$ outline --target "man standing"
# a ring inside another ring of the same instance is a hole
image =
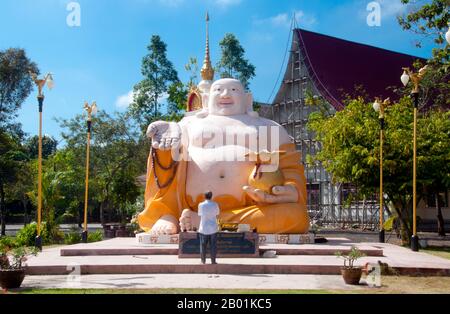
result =
[[[205,201],[199,204],[198,209],[198,214],[200,218],[199,234],[200,240],[200,248],[201,260],[204,265],[206,262],[206,251],[208,242],[210,243],[211,259],[212,264],[216,264],[216,255],[217,251],[216,246],[218,227],[217,223],[217,219],[220,212],[219,206],[216,202],[212,201],[212,191],[205,192]]]

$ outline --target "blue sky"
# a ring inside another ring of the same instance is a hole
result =
[[[425,42],[421,49],[415,47],[415,42],[422,38],[401,30],[396,21],[396,16],[408,11],[398,0],[379,0],[381,7],[381,27],[369,27],[366,21],[368,0],[210,0],[9,0],[0,0],[0,51],[9,47],[26,48],[29,57],[38,64],[42,73],[53,72],[56,85],[55,89],[46,93],[44,112],[44,133],[52,135],[59,139],[60,129],[53,117],[69,118],[82,112],[83,102],[96,100],[100,108],[112,112],[125,110],[129,93],[135,84],[142,79],[140,72],[141,61],[152,34],[159,34],[168,46],[168,57],[173,63],[182,81],[187,81],[189,75],[184,68],[190,57],[197,57],[200,63],[204,55],[204,17],[207,10],[210,14],[210,40],[213,63],[217,62],[220,53],[218,43],[227,32],[235,33],[246,51],[246,56],[256,67],[256,76],[250,86],[256,100],[267,102],[278,76],[285,52],[292,13],[296,12],[299,26],[308,30],[422,57],[429,57],[434,46],[433,42]],[[18,118],[26,132],[32,135],[37,133],[37,107],[35,91],[23,105]],[[67,6],[71,2],[79,3],[81,10],[81,27],[68,27],[66,20],[68,15]]]

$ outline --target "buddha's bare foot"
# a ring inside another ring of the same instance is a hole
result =
[[[181,231],[197,231],[199,227],[200,223],[200,218],[197,212],[193,211],[189,209],[185,209],[182,213],[179,223],[180,223]]]
[[[176,234],[178,231],[177,224],[178,226],[177,220],[174,216],[170,215],[164,215],[155,223],[150,232],[153,235],[169,235]]]

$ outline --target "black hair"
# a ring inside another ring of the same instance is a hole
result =
[[[212,199],[213,193],[211,191],[207,191],[204,195],[207,200],[211,200]]]

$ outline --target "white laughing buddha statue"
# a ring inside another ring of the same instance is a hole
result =
[[[213,200],[220,205],[220,222],[246,224],[260,233],[286,234],[307,233],[309,228],[309,221],[306,207],[307,199],[304,169],[300,162],[300,154],[285,129],[275,122],[258,116],[253,110],[253,102],[252,95],[246,92],[242,84],[236,79],[220,79],[212,84],[209,94],[203,94],[203,103],[209,105],[201,111],[183,118],[179,123],[160,121],[152,123],[148,128],[147,135],[152,141],[152,151],[149,157],[145,198],[145,209],[138,217],[139,224],[142,229],[155,235],[168,234],[175,234],[182,230],[192,231],[198,228],[199,218],[196,212],[198,204],[203,200],[205,191],[213,191]],[[260,155],[271,156],[272,160],[261,162]],[[260,180],[269,188],[264,189],[254,183]],[[271,173],[278,173],[276,181],[272,179]]]

